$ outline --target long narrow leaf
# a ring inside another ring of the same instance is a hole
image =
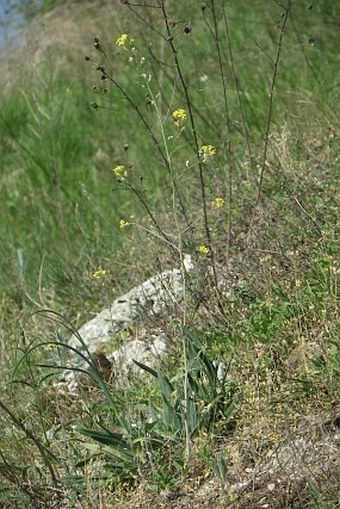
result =
[[[133,362],[140,368],[145,371],[149,373],[156,378],[158,377],[158,372],[152,368],[134,359],[133,358]]]

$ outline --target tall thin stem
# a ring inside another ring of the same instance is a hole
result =
[[[227,13],[225,6],[224,0],[221,0],[221,5],[223,16],[225,31],[226,40],[228,49],[229,55],[230,64],[233,78],[235,90],[241,118],[243,133],[246,143],[249,160],[254,179],[255,178],[254,171],[254,165],[253,158],[247,126],[241,99],[239,83],[236,73],[233,51],[232,50],[231,40],[229,28],[229,23]]]
[[[288,5],[284,12],[283,18],[280,29],[276,58],[275,58],[270,90],[269,105],[266,126],[265,133],[264,146],[261,167],[258,189],[257,199],[256,200],[255,207],[256,209],[260,201],[263,183],[263,180],[265,169],[267,162],[267,155],[269,143],[269,138],[272,116],[273,111],[274,95],[279,66],[279,63],[282,51],[283,42],[283,38],[287,22],[289,18],[290,13],[292,6],[291,0],[289,0]]]
[[[213,35],[217,53],[219,69],[222,83],[223,98],[227,131],[227,141],[224,140],[224,144],[227,164],[228,168],[228,199],[227,238],[226,255],[228,261],[229,258],[230,245],[231,235],[231,212],[233,195],[232,197],[232,179],[233,175],[232,171],[233,161],[232,138],[231,127],[231,123],[227,90],[227,83],[223,64],[221,47],[218,26],[215,4],[214,0],[211,0],[211,7],[213,19]]]
[[[31,440],[38,450],[48,469],[50,473],[54,486],[58,489],[59,482],[52,464],[48,457],[48,453],[45,449],[45,447],[34,435],[11,411],[0,399],[0,408],[11,420],[15,427],[25,434],[27,438]]]
[[[217,280],[216,269],[214,261],[214,254],[211,237],[208,220],[206,189],[204,175],[204,169],[200,153],[197,132],[194,117],[193,110],[188,88],[179,59],[177,50],[175,46],[172,33],[170,27],[169,20],[165,6],[164,0],[161,0],[161,8],[166,29],[167,37],[173,56],[176,70],[184,93],[186,105],[188,110],[189,117],[194,143],[195,151],[197,159],[199,171],[199,177],[202,201],[203,215],[204,226],[207,242],[210,250],[212,262],[214,282],[217,288]]]

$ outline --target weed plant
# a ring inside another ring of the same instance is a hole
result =
[[[2,315],[0,326],[3,385],[0,394],[0,410],[5,432],[1,442],[0,476],[3,481],[0,500],[4,507],[46,507],[62,498],[70,507],[80,499],[84,504],[111,507],[111,494],[124,486],[141,484],[154,490],[172,490],[188,481],[197,462],[215,475],[223,488],[222,506],[236,501],[231,482],[242,479],[246,468],[256,468],[289,428],[294,430],[302,416],[331,416],[339,410],[338,245],[338,141],[335,12],[334,5],[257,1],[250,4],[162,0],[140,5],[124,0],[116,12],[124,22],[110,34],[94,35],[92,49],[85,56],[92,82],[90,89],[70,73],[49,74],[42,66],[33,87],[6,97],[0,118],[3,135],[0,142],[2,191],[1,257]],[[68,335],[88,313],[110,303],[113,295],[149,274],[174,266],[181,268],[186,293],[167,323],[175,347],[167,365],[155,369],[137,362],[146,375],[140,386],[121,389],[106,383],[86,347],[86,373],[95,384],[78,399],[53,388],[49,382],[65,367]],[[311,472],[302,499],[291,489],[281,507],[330,507],[337,496],[333,488],[340,470],[325,465],[322,471]],[[19,343],[14,339],[19,323],[25,323]],[[187,255],[191,256],[193,271],[187,271]]]

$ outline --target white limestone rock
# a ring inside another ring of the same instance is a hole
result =
[[[184,295],[183,271],[179,269],[170,269],[154,276],[114,301],[110,308],[105,309],[79,329],[78,334],[73,334],[69,342],[69,346],[75,349],[80,353],[88,357],[88,352],[93,355],[102,350],[105,345],[112,341],[113,335],[121,332],[135,322],[143,317],[151,317],[163,314],[182,300]],[[154,360],[163,356],[167,348],[166,336],[162,334],[150,340],[140,338],[128,343],[116,351],[110,358],[115,364],[120,363],[120,372],[130,372],[133,364],[133,371],[139,370],[132,359],[154,366]],[[63,381],[71,392],[77,392],[79,372],[70,369],[65,375]],[[88,369],[88,365],[83,357],[70,350],[69,366],[78,369]],[[184,270],[188,270],[187,264]]]

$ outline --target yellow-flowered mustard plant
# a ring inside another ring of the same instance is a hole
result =
[[[105,276],[106,274],[106,270],[100,268],[100,269],[96,270],[98,271],[93,272],[93,278],[98,280]]]
[[[120,35],[115,42],[116,45],[122,47],[124,47],[128,41],[129,37],[128,34],[124,33]]]
[[[120,219],[119,224],[119,228],[122,229],[126,228],[129,224],[126,220],[122,219]]]
[[[220,197],[216,197],[212,202],[213,204],[216,208],[220,208],[224,207],[225,203],[225,201],[224,199]]]
[[[178,108],[177,110],[173,111],[172,116],[176,123],[184,123],[187,118],[187,114],[184,108]]]
[[[216,147],[210,144],[206,145],[202,145],[199,150],[199,154],[202,159],[204,162],[208,160],[210,158],[216,155]]]
[[[200,254],[205,255],[209,254],[210,250],[209,247],[203,244],[199,246],[198,251]]]
[[[128,176],[128,173],[126,168],[124,167],[126,166],[121,164],[116,166],[112,170],[115,176],[118,180],[124,180],[124,178]]]

